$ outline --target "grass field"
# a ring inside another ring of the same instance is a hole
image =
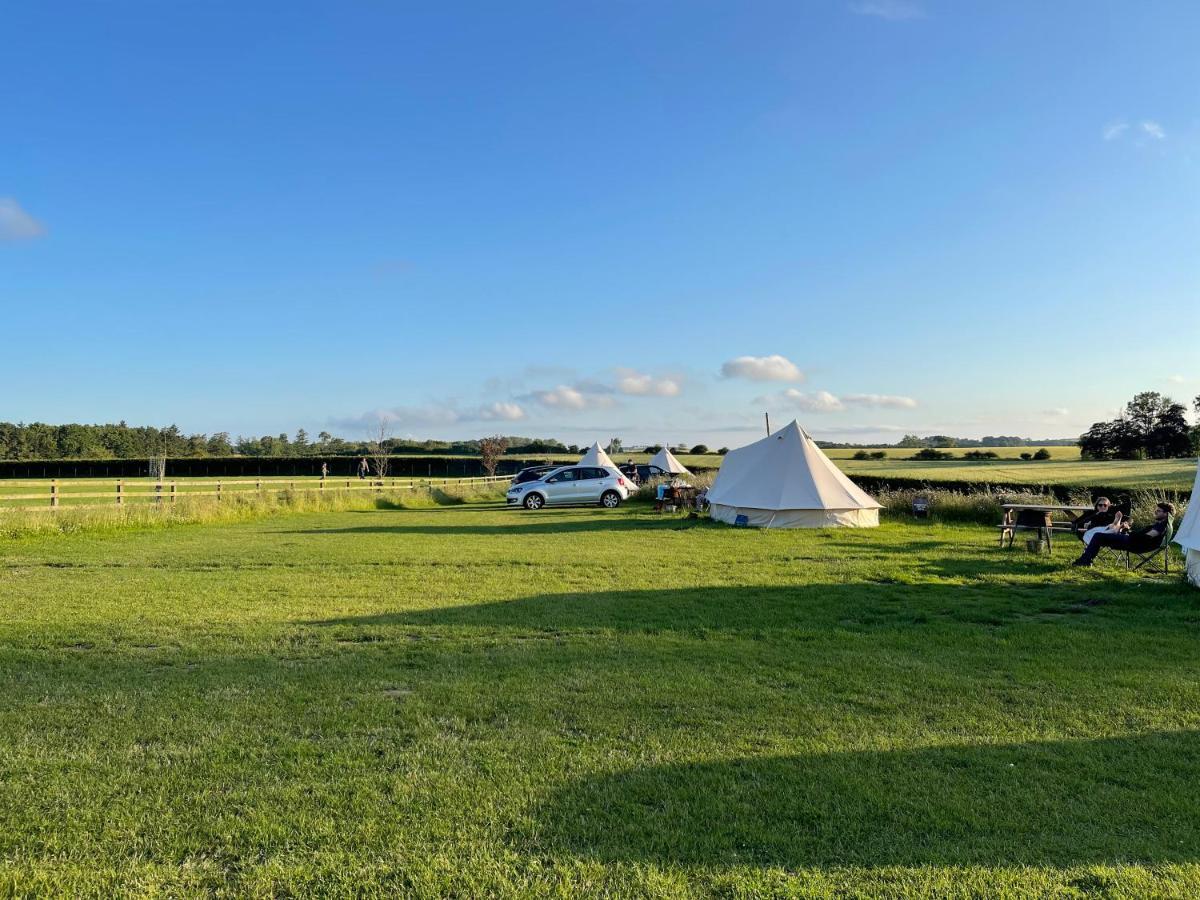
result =
[[[471,506],[291,515],[243,523],[7,540],[0,552],[0,895],[479,896],[1194,896],[1200,893],[1200,595],[1176,579],[1130,577],[1115,568],[1068,570],[1068,545],[1053,559],[997,549],[987,527],[890,523],[877,530],[763,533],[653,515],[642,507],[526,513]]]

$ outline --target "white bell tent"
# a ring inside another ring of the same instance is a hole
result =
[[[671,474],[691,475],[690,471],[680,463],[677,459],[670,451],[665,444],[649,461],[649,465],[658,468],[664,472]]]
[[[601,446],[596,442],[589,448],[581,458],[577,465],[588,466],[601,466],[613,468],[617,468],[616,464],[612,460]]]
[[[761,440],[728,453],[707,496],[712,517],[723,522],[769,528],[874,527],[878,525],[879,503],[850,481],[828,458],[796,422],[792,421],[789,425]]]
[[[1182,547],[1185,553],[1187,578],[1194,585],[1200,588],[1200,459],[1198,465],[1196,478],[1186,512],[1174,537],[1174,541]]]

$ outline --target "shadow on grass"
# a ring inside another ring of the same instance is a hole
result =
[[[786,586],[715,586],[616,591],[586,591],[537,595],[508,601],[390,612],[307,621],[312,626],[512,628],[548,631],[606,629],[629,632],[720,630],[745,632],[780,630],[813,632],[903,629],[935,624],[1000,626],[1018,623],[1096,620],[1097,616],[1119,628],[1147,628],[1146,607],[1156,607],[1155,627],[1188,627],[1193,611],[1175,598],[1186,590],[1145,592],[1119,584],[1058,583],[1017,586],[880,582]]]
[[[497,524],[387,524],[352,526],[343,528],[316,528],[277,532],[281,534],[315,534],[338,535],[368,534],[483,535],[515,535],[594,532],[671,530],[724,527],[706,520],[672,516],[653,516],[635,517],[626,515],[574,517],[561,515],[557,510],[547,514],[512,510],[512,520]],[[437,511],[437,506],[429,509],[415,508],[411,512]]]
[[[1193,730],[1108,739],[739,759],[728,761],[654,766],[579,780],[558,791],[536,812],[536,833],[521,836],[545,851],[564,851],[597,860],[716,866],[755,865],[791,868],[842,865],[1073,865],[1103,862],[1173,863],[1200,860],[1200,808],[1194,786],[1200,782],[1200,736]]]

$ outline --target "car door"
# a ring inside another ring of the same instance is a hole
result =
[[[605,469],[588,467],[581,469],[582,477],[579,483],[578,502],[587,503],[598,503],[605,486],[605,480],[609,474]]]
[[[577,502],[580,482],[578,477],[579,469],[575,468],[568,468],[560,471],[546,479],[547,504],[560,504]]]

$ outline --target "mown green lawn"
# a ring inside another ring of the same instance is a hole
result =
[[[1195,896],[1200,893],[1200,594],[1175,578],[1131,577],[1116,569],[1070,570],[1065,542],[1054,559],[998,549],[986,527],[889,524],[877,530],[761,533],[654,515],[643,508],[525,512],[468,507],[297,515],[232,525],[86,534],[0,543],[0,895],[287,896]]]

